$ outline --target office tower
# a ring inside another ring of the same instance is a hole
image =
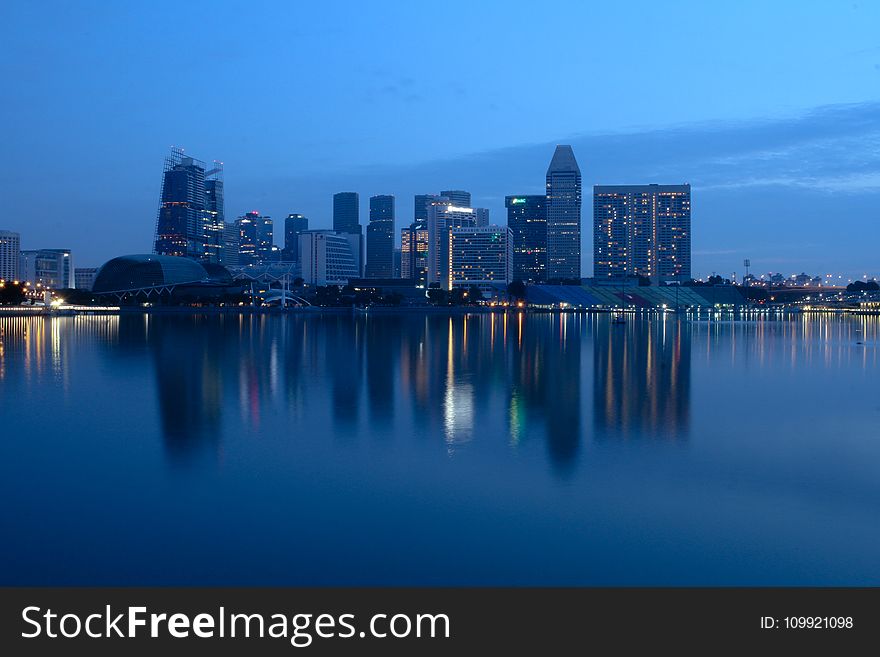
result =
[[[505,196],[505,206],[507,210],[507,225],[511,229],[513,257],[511,279],[531,283],[546,281],[547,261],[547,232],[546,199],[544,195]]]
[[[429,208],[427,225],[428,231],[428,249],[427,254],[428,276],[428,285],[438,283],[442,288],[447,289],[450,281],[449,270],[450,265],[449,242],[449,231],[454,227],[476,227],[476,216],[473,208],[454,206],[447,198],[443,197],[431,202]]]
[[[506,284],[511,282],[512,238],[509,227],[496,226],[475,226],[451,228],[449,232],[450,254],[449,280],[446,288],[476,285],[486,288],[494,284]]]
[[[393,273],[394,237],[395,200],[393,195],[378,195],[370,197],[370,220],[367,230],[367,256],[365,272],[365,278],[391,278]]]
[[[91,291],[98,269],[91,266],[91,268],[75,268],[74,273],[75,288],[79,290]]]
[[[401,278],[402,259],[402,254],[401,249],[395,247],[393,254],[393,262],[392,277],[397,279]]]
[[[322,286],[331,285],[346,285],[350,279],[359,277],[352,248],[360,242],[351,240],[353,234],[327,230],[307,230],[299,234],[301,274],[306,284]]]
[[[428,214],[428,209],[432,201],[434,201],[440,198],[437,194],[433,194],[414,195],[414,222],[427,222]]]
[[[239,234],[238,265],[243,266],[268,263],[280,258],[280,253],[275,257],[273,250],[273,222],[270,216],[263,216],[255,209],[236,219],[236,224]]]
[[[451,201],[454,206],[461,207],[471,207],[471,196],[470,192],[462,190],[448,190],[446,191],[441,191],[440,196],[447,198]]]
[[[211,254],[211,250],[208,246],[210,218],[205,205],[205,185],[206,171],[205,164],[199,160],[185,156],[182,149],[172,148],[171,153],[165,160],[162,187],[155,234],[154,252],[161,255],[182,256],[205,261]]]
[[[224,213],[224,196],[223,163],[215,161],[212,169],[205,174],[205,207],[206,217],[205,228],[206,232],[204,260],[211,263],[220,263],[222,259],[222,252],[224,241],[225,218]]]
[[[222,257],[221,261],[223,265],[231,266],[235,266],[239,265],[240,235],[240,228],[237,221],[230,223],[225,223],[224,228]]]
[[[581,229],[581,174],[571,147],[567,145],[558,145],[555,151],[546,175],[547,251],[547,276],[548,280],[569,279],[581,279],[580,255]]]
[[[340,192],[333,195],[333,230],[337,232],[361,232],[361,227],[359,221],[359,196],[357,192]]]
[[[75,283],[71,253],[70,249],[40,249],[38,250],[22,250],[20,257],[19,274],[21,279],[34,285],[40,284],[53,289],[64,289],[74,287]]]
[[[359,236],[357,247],[354,252],[355,261],[359,276],[363,275],[364,249],[362,229],[359,220],[359,195],[355,192],[341,192],[333,195],[333,230],[342,233],[355,234]]]
[[[477,226],[484,227],[490,225],[489,208],[475,208],[475,214],[476,218]]]
[[[657,278],[691,279],[691,201],[690,185],[652,185],[594,186],[593,215],[594,239],[594,277],[598,279],[621,278],[627,276],[641,276]]]
[[[428,240],[427,219],[423,221],[418,221],[401,230],[401,278],[417,281],[418,286],[425,287],[427,283],[427,262]]]
[[[238,233],[238,266],[244,266],[255,265],[257,262],[257,242],[258,244],[256,217],[259,213],[253,212],[240,217],[236,218],[236,226]]]
[[[290,214],[285,218],[284,231],[284,252],[281,257],[285,261],[294,262],[298,261],[299,255],[299,234],[308,229],[308,220],[304,215],[298,214]]]
[[[20,234],[12,231],[0,230],[0,280],[9,281],[19,280],[20,252]]]
[[[257,262],[262,264],[268,262],[273,261],[274,237],[273,220],[268,216],[261,216],[255,210],[250,214],[255,214],[257,245]],[[275,259],[280,259],[280,254]]]

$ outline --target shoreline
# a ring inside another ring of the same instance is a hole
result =
[[[301,316],[328,315],[370,316],[375,315],[442,315],[457,316],[477,314],[481,315],[504,314],[545,314],[552,315],[573,314],[608,315],[617,313],[634,317],[668,315],[680,317],[722,315],[732,316],[753,315],[839,315],[872,316],[880,315],[880,309],[863,310],[856,308],[784,308],[780,307],[762,308],[751,307],[733,308],[704,308],[676,311],[659,308],[616,309],[610,308],[563,308],[453,306],[445,307],[426,306],[410,307],[372,307],[367,309],[348,307],[249,307],[189,307],[167,306],[145,307],[99,307],[80,306],[58,308],[30,307],[0,307],[0,317],[48,317],[118,315],[293,315]]]

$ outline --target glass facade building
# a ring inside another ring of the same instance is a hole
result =
[[[395,212],[395,198],[391,195],[379,195],[370,197],[370,220],[367,230],[367,254],[365,272],[365,278],[378,278],[383,279],[393,277],[394,265],[394,234]]]
[[[308,230],[309,226],[308,218],[301,214],[292,213],[285,218],[284,227],[284,251],[282,258],[284,261],[295,262],[299,260],[299,235],[304,231]]]
[[[210,233],[211,218],[206,207],[206,168],[202,161],[184,155],[182,148],[173,148],[170,155],[165,159],[160,200],[155,233],[154,252],[159,255],[182,256],[202,260],[210,259],[212,252],[208,242],[214,237]]]
[[[529,283],[537,283],[546,281],[547,267],[547,230],[546,199],[545,195],[520,195],[504,197],[507,210],[507,225],[511,229],[513,254],[511,280],[518,280]]]
[[[555,151],[546,175],[547,249],[547,280],[572,279],[580,280],[581,275],[581,214],[582,192],[581,173],[571,147],[567,145],[558,145]]]

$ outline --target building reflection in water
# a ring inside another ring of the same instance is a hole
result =
[[[511,318],[511,337],[512,359],[508,413],[511,440],[515,443],[528,438],[528,434],[542,431],[550,460],[559,471],[565,472],[573,466],[581,448],[581,346],[583,337],[581,331],[582,317],[571,315],[553,315],[531,318],[520,314]]]
[[[0,386],[38,399],[37,387],[50,386],[62,391],[61,403],[81,386],[123,385],[153,366],[156,390],[135,390],[147,404],[157,403],[158,426],[169,461],[184,464],[219,458],[224,439],[299,439],[301,430],[346,444],[374,438],[387,448],[406,441],[434,444],[453,457],[472,449],[543,449],[556,474],[572,472],[584,448],[587,431],[594,441],[685,440],[690,436],[692,346],[700,368],[770,368],[776,371],[820,365],[827,371],[840,366],[875,371],[880,361],[877,317],[763,320],[751,322],[689,322],[676,317],[652,317],[614,326],[603,316],[510,314],[455,316],[398,313],[386,315],[155,315],[0,318]],[[110,369],[79,368],[97,348]]]
[[[634,321],[621,326],[602,322],[597,323],[593,342],[594,354],[593,416],[596,440],[684,439],[688,436],[690,411],[691,327],[689,322],[675,319],[656,318],[649,321]]]
[[[232,336],[226,338],[226,318],[217,319],[200,316],[174,316],[157,319],[149,316],[124,316],[120,318],[118,343],[113,350],[114,354],[129,351],[137,354],[144,348],[153,359],[156,382],[156,395],[163,438],[169,459],[176,463],[187,463],[204,454],[217,454],[222,436],[223,381],[225,368],[224,356]]]

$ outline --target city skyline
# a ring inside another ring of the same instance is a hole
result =
[[[560,52],[512,52],[503,46],[524,15],[487,6],[458,5],[462,38],[473,37],[474,49],[455,53],[439,46],[412,48],[420,39],[408,28],[425,18],[424,8],[379,2],[371,11],[353,10],[345,25],[333,20],[330,7],[241,7],[215,2],[209,17],[195,6],[182,9],[160,1],[147,7],[108,7],[99,12],[74,4],[46,13],[12,1],[0,28],[6,61],[27,61],[27,66],[7,70],[8,88],[20,91],[20,101],[0,108],[6,123],[20,128],[8,136],[0,173],[9,184],[5,229],[22,233],[22,249],[71,248],[82,266],[95,266],[120,253],[142,253],[151,240],[157,193],[156,168],[170,145],[182,144],[190,154],[224,160],[226,218],[255,209],[277,218],[300,212],[317,228],[330,228],[330,195],[343,189],[398,197],[398,227],[410,222],[408,198],[429,190],[462,189],[472,192],[472,204],[502,218],[504,196],[540,193],[547,149],[558,143],[572,144],[583,169],[584,203],[590,208],[593,185],[691,183],[694,199],[693,275],[739,272],[746,257],[761,271],[842,273],[852,278],[879,274],[871,245],[879,238],[880,176],[874,143],[880,138],[880,108],[873,85],[880,67],[874,31],[880,7],[817,4],[791,11],[784,4],[738,9],[686,2],[673,11],[645,3],[590,8],[571,4],[566,26],[539,11],[526,14],[539,39],[553,33]],[[174,69],[174,54],[144,46],[167,39],[176,34],[209,54],[211,76],[201,67]],[[584,19],[607,25],[629,14],[638,15],[630,38],[641,47],[621,52],[610,33],[577,38]],[[598,90],[622,90],[625,81],[642,89],[652,103],[603,102]],[[539,78],[555,91],[556,102],[510,90]],[[220,91],[261,102],[215,104],[209,113],[198,103]],[[677,39],[662,39],[650,26],[666,17],[676,18]],[[379,25],[401,37],[365,47],[370,29]],[[581,271],[592,272],[591,231],[583,231]],[[242,48],[239,37],[243,26],[261,35],[261,49]],[[683,96],[688,83],[667,84],[671,71],[686,71],[698,90]],[[821,44],[793,37],[822,30]],[[92,180],[98,169],[107,181],[98,194]],[[300,48],[289,49],[289,35],[295,30]],[[126,164],[108,169],[106,162],[121,156]],[[826,231],[829,214],[843,230]],[[53,180],[53,194],[42,193],[43,180]],[[782,18],[789,29],[783,35],[775,28]],[[169,89],[167,70],[178,72]],[[158,100],[175,97],[173,109]],[[613,49],[615,58],[596,56]]]

